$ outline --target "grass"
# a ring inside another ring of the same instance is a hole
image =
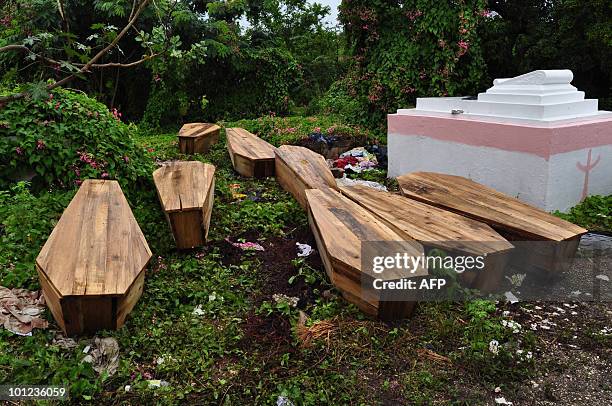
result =
[[[120,346],[120,367],[114,376],[97,375],[89,364],[81,362],[89,338],[80,338],[78,349],[66,350],[51,343],[58,327],[52,322],[49,330],[35,330],[32,337],[18,337],[0,328],[0,384],[69,384],[72,404],[127,404],[275,404],[281,395],[297,404],[427,404],[435,402],[460,404],[491,403],[495,386],[518,387],[535,372],[534,362],[522,362],[515,354],[517,349],[536,351],[537,342],[528,330],[515,334],[501,327],[503,306],[488,302],[422,304],[412,319],[391,324],[366,319],[355,307],[346,303],[329,283],[317,254],[305,260],[296,258],[295,242],[313,243],[305,215],[291,196],[280,189],[275,180],[250,180],[239,177],[232,169],[222,138],[209,154],[194,158],[217,165],[215,200],[209,246],[190,252],[175,252],[171,235],[151,183],[126,192],[135,215],[153,251],[143,295],[123,329],[98,333],[102,337],[116,337]],[[54,192],[33,196],[22,183],[10,191],[1,192],[0,285],[38,289],[33,260],[74,192]],[[137,141],[148,150],[151,160],[188,159],[178,153],[175,134],[140,134]],[[267,249],[262,253],[247,253],[234,248],[224,240],[258,241]],[[324,329],[325,334],[306,345],[300,340],[300,329]],[[296,307],[274,299],[275,293],[300,298]],[[247,199],[235,200],[229,187],[237,183]],[[146,379],[161,379],[170,385],[151,389]],[[496,356],[489,351],[490,340],[500,341],[500,353]],[[299,327],[300,311],[307,316],[306,324]],[[269,135],[277,144],[292,140]],[[295,124],[289,118],[282,126]],[[197,306],[203,314],[193,314]],[[305,123],[300,133],[308,131]]]

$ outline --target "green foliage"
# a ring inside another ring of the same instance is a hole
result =
[[[606,196],[600,196],[594,195],[587,198],[581,203],[570,209],[567,213],[555,212],[554,214],[564,219],[593,231],[599,231],[612,232],[612,195]]]
[[[84,179],[93,178],[117,179],[124,187],[149,177],[153,167],[151,161],[140,147],[136,145],[131,136],[133,128],[121,122],[119,113],[115,111],[111,112],[102,104],[81,93],[64,89],[57,89],[42,99],[29,98],[8,103],[0,111],[0,186],[5,186],[15,180],[30,179],[35,189],[51,187],[72,188]]]
[[[35,270],[35,258],[38,253],[37,248],[41,247],[74,194],[74,191],[52,193],[44,192],[38,196],[32,195],[25,182],[16,183],[9,191],[0,191],[0,255],[0,286],[31,288],[37,287],[38,283]]]
[[[351,120],[374,127],[384,127],[386,114],[414,103],[417,96],[451,96],[475,92],[483,78],[484,62],[476,29],[482,22],[485,2],[481,0],[462,2],[442,2],[427,0],[417,0],[401,2],[371,1],[342,1],[340,17],[353,54],[352,64],[346,77],[332,91],[322,106],[329,109],[335,106],[341,110],[358,112],[357,116],[349,116]],[[359,103],[360,107],[355,109],[354,102]]]
[[[253,120],[241,120],[229,123],[225,123],[226,127],[239,127],[244,128],[264,139],[275,146],[279,146],[285,144],[297,144],[306,139],[311,133],[318,133],[341,138],[364,138],[373,140],[381,137],[383,135],[374,133],[360,126],[346,124],[344,119],[340,116],[324,115],[303,117],[301,116],[279,117],[275,115],[266,115]]]
[[[482,41],[489,79],[510,77],[537,69],[571,69],[574,74],[573,84],[581,90],[585,90],[588,98],[598,98],[602,109],[608,110],[612,108],[611,88],[612,84],[612,2],[605,0],[554,0],[550,1],[528,0],[511,1],[495,0],[489,2],[489,6],[496,14],[487,17],[484,24],[480,26],[479,33]]]

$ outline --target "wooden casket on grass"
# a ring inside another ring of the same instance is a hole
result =
[[[413,239],[418,241],[427,249],[440,249],[448,255],[458,255],[475,258],[479,257],[484,258],[484,269],[466,271],[461,270],[458,276],[465,286],[487,292],[491,292],[498,288],[503,277],[509,254],[515,247],[488,225],[463,216],[395,194],[360,185],[340,187],[341,192],[346,196],[375,215],[381,221],[407,240]]]
[[[143,292],[146,266],[152,255],[147,243],[117,182],[109,180],[86,180],[62,215],[36,260],[37,270],[46,302],[59,326],[68,335],[91,333],[104,329],[116,329],[122,326]]]
[[[582,236],[587,230],[495,190],[463,177],[429,172],[415,172],[397,177],[403,196],[471,218],[489,225],[512,243],[521,254],[512,256],[520,261],[520,267],[543,270],[547,273],[563,271],[570,266]],[[537,244],[524,243],[537,240]]]
[[[347,301],[356,305],[366,314],[386,320],[407,318],[411,315],[416,305],[416,301],[404,301],[400,299],[386,300],[385,293],[363,288],[372,285],[371,281],[375,278],[390,282],[404,277],[417,278],[427,277],[427,271],[423,268],[409,275],[395,273],[367,274],[362,266],[361,243],[381,241],[390,242],[400,247],[403,252],[416,257],[424,255],[423,247],[416,241],[406,241],[399,235],[368,211],[333,189],[310,189],[305,191],[309,209],[308,218],[327,274],[333,284],[342,294]]]
[[[215,166],[197,161],[177,161],[166,165],[156,170],[153,174],[154,181],[160,202],[172,231],[178,249],[191,249],[205,244],[208,233],[214,200],[214,182]]]
[[[239,174],[245,177],[263,178],[274,176],[275,158],[275,147],[251,133],[241,128],[228,128],[226,131],[228,151],[234,168]]]
[[[208,152],[212,145],[218,142],[221,127],[215,124],[207,123],[188,123],[181,128],[178,135],[179,141],[179,148],[181,153],[190,155],[195,154],[204,154]]]
[[[315,189],[328,188],[337,189],[336,181],[327,164],[323,156],[304,147],[297,146],[283,145],[276,149],[276,161],[275,166],[276,178],[283,189],[292,194],[302,208],[307,209],[307,204],[305,192],[308,189]]]

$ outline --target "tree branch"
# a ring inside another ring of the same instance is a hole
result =
[[[112,63],[108,64],[96,64],[96,62],[116,46],[121,39],[129,31],[145,8],[149,4],[150,0],[143,0],[138,8],[133,14],[128,23],[115,38],[111,43],[101,50],[88,62],[81,67],[78,72],[70,75],[57,82],[46,86],[46,90],[49,91],[55,88],[62,86],[77,77],[77,75],[89,72],[90,68],[95,67],[108,67],[117,66]],[[0,97],[0,103],[12,101],[21,99],[29,95],[28,91],[8,96]],[[20,45],[11,45],[0,48],[0,52],[11,50],[31,51],[27,47]],[[125,67],[130,67],[141,63],[151,58],[152,56],[148,57],[144,57],[140,60],[126,65]],[[51,60],[56,63],[59,62]]]

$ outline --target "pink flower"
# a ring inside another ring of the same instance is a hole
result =
[[[39,139],[37,142],[36,148],[37,150],[41,150],[45,149],[46,145],[45,145],[44,141]]]
[[[313,130],[314,133],[321,133],[321,128],[319,127],[315,127]]]
[[[103,179],[107,179],[109,176],[110,175],[106,172],[103,172],[101,175],[101,176]]]
[[[111,111],[114,117],[117,121],[121,121],[121,118],[122,114],[115,108],[114,107]]]
[[[81,185],[83,181],[79,179],[77,180],[75,180],[75,185],[77,186],[81,186]]]
[[[125,163],[129,163],[129,158],[128,156],[124,156],[123,159]]]
[[[18,155],[23,155],[23,149],[21,147],[17,147],[16,146],[15,151],[17,154]]]
[[[462,40],[460,40],[457,44],[460,48],[466,50],[466,52],[469,48],[469,44],[466,42]]]

